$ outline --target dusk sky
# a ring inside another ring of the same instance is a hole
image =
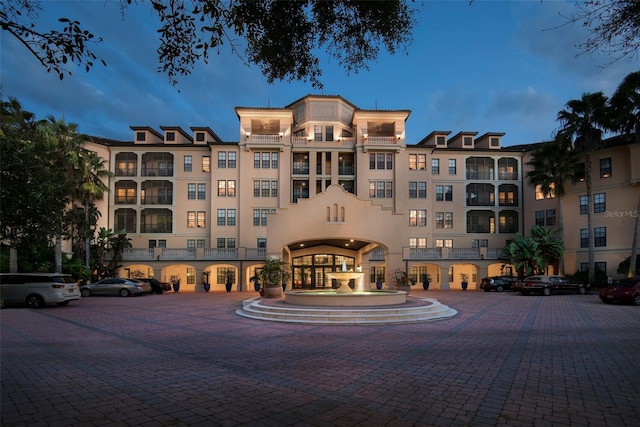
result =
[[[639,69],[638,57],[606,66],[612,58],[597,55],[579,56],[575,45],[587,39],[582,25],[562,25],[575,7],[573,1],[475,1],[471,5],[466,1],[415,2],[419,12],[413,40],[406,55],[400,52],[393,56],[383,52],[367,71],[349,75],[332,59],[324,57],[322,63],[324,90],[320,91],[300,82],[268,84],[257,66],[247,67],[223,45],[219,55],[210,52],[209,64],[198,63],[190,76],[180,76],[178,86],[171,86],[166,75],[159,73],[156,53],[158,20],[147,2],[131,6],[122,20],[117,1],[45,1],[38,25],[41,30],[59,28],[56,22],[60,16],[75,19],[105,42],[91,47],[93,51],[107,62],[107,68],[97,64],[88,73],[82,68],[70,67],[73,74],[60,81],[56,74],[48,73],[20,43],[6,32],[0,32],[2,98],[16,97],[25,109],[43,119],[50,115],[78,125],[81,133],[124,141],[133,140],[133,132],[128,126],[179,126],[188,131],[190,126],[209,126],[225,141],[239,141],[239,123],[233,107],[283,107],[308,94],[340,95],[361,109],[412,110],[407,125],[407,144],[414,144],[434,130],[493,132],[505,132],[503,146],[537,142],[550,139],[558,126],[556,116],[569,100],[580,98],[583,93],[601,91],[610,97],[626,75]]]

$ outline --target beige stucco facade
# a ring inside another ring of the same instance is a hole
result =
[[[424,137],[411,136],[423,130],[405,128],[410,110],[363,110],[342,97],[308,95],[283,108],[236,107],[240,133],[236,142],[224,142],[208,127],[192,127],[189,132],[175,127],[161,127],[159,131],[143,126],[132,126],[133,141],[98,141],[113,175],[101,225],[127,234],[134,246],[126,252],[120,275],[145,275],[168,281],[173,277],[180,277],[183,290],[200,290],[207,271],[213,290],[222,290],[226,271],[234,273],[236,290],[253,290],[250,279],[268,256],[278,256],[292,265],[292,275],[287,287],[313,288],[333,286],[326,274],[345,265],[365,272],[355,287],[372,288],[381,275],[385,287],[393,285],[396,271],[406,271],[419,282],[429,274],[432,288],[459,289],[463,276],[467,274],[470,289],[477,288],[483,276],[500,274],[505,263],[500,254],[508,241],[528,228],[528,191],[523,182],[524,152],[521,147],[502,147],[502,133],[433,131]]]

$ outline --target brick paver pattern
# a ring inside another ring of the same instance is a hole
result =
[[[496,426],[640,426],[640,307],[602,304],[595,293],[584,295],[525,296],[471,291],[425,291],[414,289],[413,294],[435,298],[459,311],[454,318],[432,322],[382,326],[316,326],[257,321],[234,314],[243,301],[256,293],[169,293],[132,298],[90,297],[63,307],[5,309],[0,312],[1,426]]]

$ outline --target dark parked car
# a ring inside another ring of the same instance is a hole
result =
[[[512,290],[514,285],[517,283],[517,278],[512,276],[495,276],[483,278],[480,285],[480,289],[482,289],[486,292],[493,290],[498,292],[502,292],[505,290]]]
[[[617,283],[606,288],[600,291],[599,298],[605,303],[620,302],[627,303],[631,303],[637,306],[640,306],[640,277],[635,277],[622,280]]]
[[[82,297],[88,297],[94,295],[118,295],[124,297],[132,295],[142,295],[151,292],[151,286],[147,283],[142,282],[135,279],[115,278],[107,278],[94,283],[79,286]]]
[[[583,295],[587,293],[589,286],[578,283],[573,283],[567,278],[563,276],[553,275],[538,275],[536,276],[529,276],[515,286],[517,290],[519,290],[522,295],[528,295],[534,293],[539,293],[546,296],[550,295],[553,293],[577,293]]]
[[[167,282],[161,282],[154,278],[138,278],[140,281],[148,283],[151,285],[151,293],[161,294],[165,291],[171,291],[172,289],[171,284]]]

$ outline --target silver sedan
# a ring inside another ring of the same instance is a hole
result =
[[[94,295],[109,295],[125,297],[132,295],[139,295],[152,292],[150,284],[135,279],[117,278],[107,278],[94,283],[79,286],[82,297],[88,297]]]

